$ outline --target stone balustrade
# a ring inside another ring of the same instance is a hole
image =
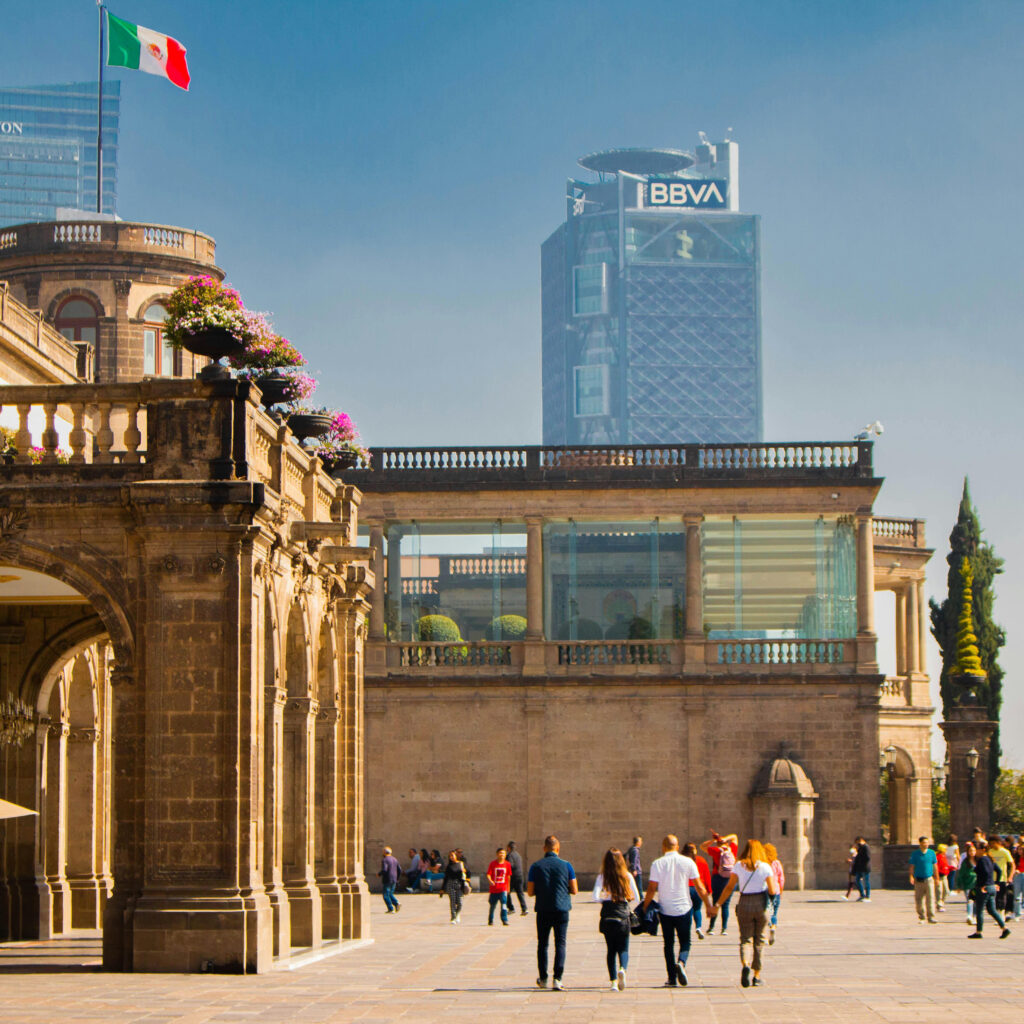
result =
[[[741,640],[735,640],[711,642],[708,646],[713,658],[707,659],[712,663],[735,665],[827,665],[843,663],[853,652],[854,643],[837,640]]]
[[[876,546],[897,547],[925,547],[925,520],[888,517],[875,517],[872,521],[872,529]]]
[[[74,342],[69,341],[44,319],[41,311],[30,309],[11,296],[7,282],[0,280],[0,329],[7,344],[25,345],[34,360],[52,364],[54,377],[67,380],[74,378],[78,356],[78,348]],[[4,235],[0,235],[0,249],[5,248],[2,241]]]

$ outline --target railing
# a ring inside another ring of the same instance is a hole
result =
[[[882,700],[890,703],[895,702],[902,704],[909,703],[907,688],[907,680],[900,677],[887,677],[882,683],[880,687],[880,696]]]
[[[512,648],[510,644],[481,642],[438,643],[432,642],[396,643],[399,666],[409,667],[506,666],[512,664]]]
[[[163,250],[213,266],[215,262],[215,243],[211,236],[173,226],[116,221],[55,221],[17,225],[0,233],[0,252],[38,253],[51,251],[70,245],[126,251],[146,251]]]
[[[924,521],[919,519],[910,519],[887,517],[875,517],[872,521],[872,528],[876,544],[894,546],[925,547]]]
[[[747,641],[712,641],[709,645],[714,656],[711,660],[719,664],[767,665],[831,664],[839,664],[846,660],[846,646],[843,641],[825,640],[801,640]]]
[[[663,641],[626,641],[618,642],[596,641],[582,641],[557,644],[557,660],[559,665],[668,665],[671,661],[671,643]]]
[[[485,474],[516,471],[543,475],[600,469],[634,474],[662,470],[678,473],[769,474],[818,474],[831,472],[843,475],[870,476],[872,471],[872,445],[868,442],[789,443],[785,444],[719,445],[611,445],[576,447],[516,446],[385,448],[371,449],[372,474],[365,466],[356,471],[360,478],[377,490],[387,485],[388,474]]]
[[[0,281],[0,323],[5,333],[9,331],[8,344],[32,346],[36,351],[32,353],[32,361],[37,361],[41,355],[53,363],[52,372],[54,378],[70,383],[77,377],[78,348],[43,319],[41,312],[32,310],[11,296],[7,282]]]
[[[497,574],[503,576],[526,575],[526,556],[455,556],[447,557],[441,556],[440,575],[457,576],[492,576]]]

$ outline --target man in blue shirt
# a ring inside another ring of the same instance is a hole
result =
[[[920,923],[925,923],[926,915],[928,923],[937,923],[934,910],[933,891],[937,862],[936,852],[930,849],[927,837],[921,836],[918,842],[918,848],[912,851],[910,857],[910,881],[914,888],[916,909]]]
[[[559,857],[560,843],[555,835],[548,835],[544,842],[545,856],[531,865],[527,880],[527,895],[534,898],[537,917],[538,952],[538,970],[537,987],[546,988],[548,973],[548,945],[550,933],[554,930],[555,942],[552,988],[558,990],[563,990],[562,979],[566,954],[567,931],[571,906],[571,896],[577,894],[578,888],[575,872],[572,865]]]

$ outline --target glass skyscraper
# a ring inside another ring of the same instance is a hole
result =
[[[542,245],[543,440],[552,445],[757,442],[762,439],[759,217],[739,212],[737,143],[702,144],[691,154],[675,150],[612,150],[582,158],[579,164],[597,174],[598,181],[567,180],[567,219]]]
[[[97,82],[0,89],[0,226],[56,219],[59,207],[96,212],[97,164]],[[120,110],[120,79],[104,81],[103,112],[103,166],[102,213],[116,214],[118,133]]]

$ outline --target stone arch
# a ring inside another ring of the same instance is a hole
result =
[[[157,290],[143,301],[137,308],[135,319],[142,321],[146,319],[145,313],[155,302],[165,306],[167,300],[170,296],[170,290]]]
[[[289,608],[285,634],[284,680],[289,698],[312,696],[313,680],[313,663],[308,611],[304,600],[297,594]]]
[[[57,679],[56,668],[73,659],[106,636],[107,632],[99,616],[93,612],[67,627],[47,640],[33,655],[23,675],[19,688],[21,696],[44,714],[50,699],[50,691]]]
[[[888,788],[888,810],[889,844],[904,845],[914,843],[917,837],[912,835],[912,825],[914,816],[913,797],[917,771],[913,758],[905,748],[894,745],[896,752],[893,777],[885,777]]]
[[[87,300],[95,306],[99,318],[109,317],[109,315],[101,298],[98,293],[89,288],[76,285],[76,286],[64,289],[56,293],[51,299],[47,307],[45,318],[51,323],[55,322],[57,313],[63,303],[70,299],[80,297]]]

